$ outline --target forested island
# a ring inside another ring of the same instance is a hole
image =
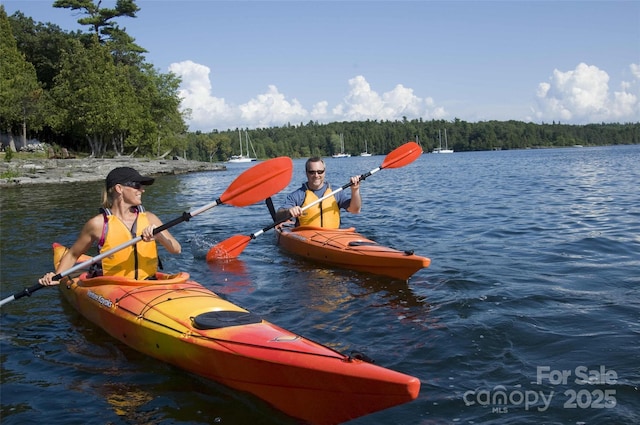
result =
[[[179,78],[173,73],[163,74],[145,60],[144,51],[115,21],[121,17],[134,17],[139,9],[133,0],[118,0],[115,9],[105,9],[90,1],[56,0],[52,6],[80,11],[79,23],[88,27],[87,31],[66,32],[55,24],[35,22],[18,11],[10,17],[0,4],[0,48],[3,56],[0,75],[0,141],[3,147],[24,148],[29,140],[37,140],[60,151],[71,152],[74,156],[111,157],[125,155],[140,157],[180,157],[196,161],[220,162],[228,160],[238,150],[239,138],[248,135],[258,158],[328,156],[341,151],[341,140],[344,140],[344,152],[356,155],[366,150],[373,154],[385,154],[406,141],[413,140],[421,144],[426,153],[439,146],[443,131],[447,132],[448,146],[458,152],[470,151],[607,145],[640,143],[640,122],[575,125],[513,121],[494,121],[476,122],[411,119],[388,121],[375,120],[331,123],[326,124],[313,121],[268,128],[246,129],[213,129],[209,132],[189,131],[186,123],[189,111],[180,111]]]

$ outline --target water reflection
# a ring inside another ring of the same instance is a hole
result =
[[[140,413],[142,406],[153,400],[153,396],[149,392],[145,391],[138,386],[121,383],[108,382],[97,390],[112,407],[115,413],[119,416],[126,416],[128,420],[133,421],[138,424],[149,424],[154,423],[150,413]]]
[[[212,272],[210,281],[215,282],[210,289],[219,294],[225,294],[227,295],[237,293],[249,294],[255,291],[255,286],[252,282],[247,270],[245,263],[241,260],[235,259],[230,259],[226,260],[222,260],[206,263],[208,268]]]

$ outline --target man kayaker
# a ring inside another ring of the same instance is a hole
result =
[[[153,235],[153,230],[163,224],[156,215],[142,208],[142,195],[145,191],[145,187],[154,183],[154,178],[142,176],[135,169],[128,167],[119,167],[114,169],[107,175],[103,192],[103,206],[100,214],[95,216],[85,223],[77,240],[64,255],[56,269],[57,274],[73,267],[80,256],[88,251],[95,242],[100,252],[105,252],[138,236],[144,241],[120,250],[102,260],[102,274],[112,276],[121,276],[141,280],[153,278],[158,268],[158,255],[155,241],[160,242],[169,253],[177,254],[181,253],[181,244],[166,230]],[[54,285],[60,282],[51,280],[55,273],[51,272],[44,275],[38,282],[43,286]]]
[[[305,171],[308,181],[287,196],[284,203],[276,213],[276,221],[281,221],[290,218],[296,218],[296,226],[305,225],[332,228],[340,228],[340,210],[343,209],[351,213],[357,214],[361,211],[360,176],[351,177],[350,193],[342,190],[320,202],[310,206],[314,202],[328,195],[333,191],[330,186],[325,180],[326,165],[323,159],[319,157],[312,157],[305,162]]]

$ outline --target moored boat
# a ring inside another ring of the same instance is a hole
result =
[[[352,156],[350,154],[345,152],[344,138],[342,133],[340,135],[341,150],[339,153],[335,153],[331,156],[334,158],[347,158]]]
[[[308,226],[291,227],[287,225],[276,228],[277,243],[282,249],[294,255],[321,263],[348,269],[382,275],[401,280],[407,280],[418,271],[430,265],[430,259],[416,255],[411,251],[402,251],[381,245],[356,232],[354,228],[329,229],[320,227]]]
[[[359,154],[361,155],[359,156],[366,157],[372,156],[372,154],[368,152],[368,146],[366,138],[365,140],[365,150]]]
[[[245,131],[246,151],[246,155],[243,155],[243,143],[241,133],[238,129],[239,137],[240,151],[240,155],[232,155],[228,161],[230,163],[245,163],[250,162],[257,161],[257,158],[253,146],[250,141],[249,136],[247,131]],[[250,157],[249,149],[250,143],[254,153],[254,157]]]
[[[447,134],[445,128],[445,148],[442,147],[442,142],[441,133],[439,129],[439,138],[440,142],[439,143],[439,147],[433,149],[432,153],[438,153],[443,154],[454,153],[454,150],[448,148]]]
[[[220,297],[191,279],[187,273],[182,272],[172,275],[157,273],[157,280],[138,281],[114,276],[88,277],[86,272],[60,286],[61,293],[82,315],[125,344],[140,352],[188,371],[258,397],[285,413],[310,424],[336,424],[414,400],[418,395],[421,383],[417,378],[363,361],[361,356],[348,356],[281,328]],[[54,243],[54,265],[60,260],[67,248]]]

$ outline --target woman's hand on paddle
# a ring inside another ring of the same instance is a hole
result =
[[[149,242],[153,240],[154,240],[154,230],[157,226],[152,224],[143,229],[142,234],[141,233],[142,238],[145,242]]]
[[[48,272],[50,273],[46,273],[43,277],[38,280],[39,284],[45,286],[50,286],[57,285],[61,282],[60,281],[52,280],[52,278],[57,275],[56,274],[52,272]]]
[[[162,222],[154,215],[148,214],[150,220],[155,221],[157,224],[152,224],[143,229],[141,236],[143,241],[147,242],[155,240],[163,245],[167,250],[169,252],[173,254],[181,254],[181,245],[171,234],[167,229],[154,234],[155,229],[161,226]]]

